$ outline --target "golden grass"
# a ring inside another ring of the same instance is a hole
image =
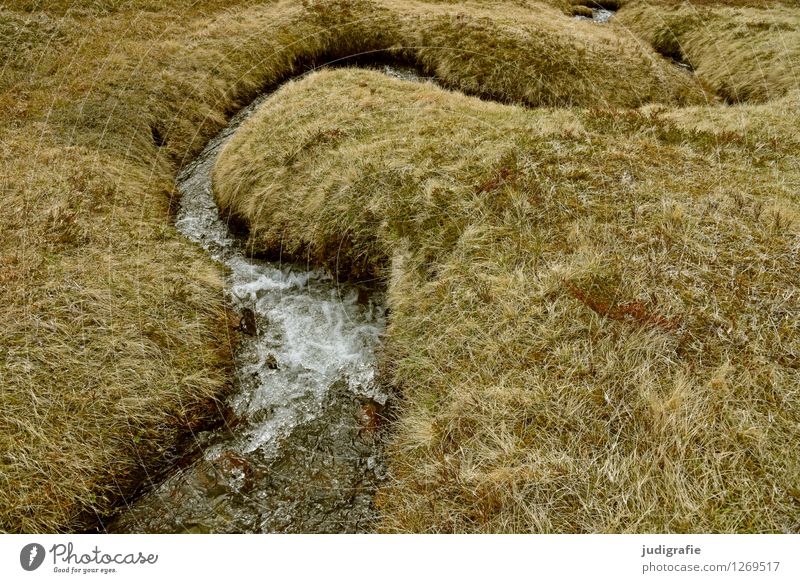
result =
[[[0,15],[3,72],[0,78],[0,117],[5,121],[0,132],[0,187],[4,211],[0,219],[0,293],[4,325],[0,331],[0,411],[0,531],[54,531],[86,528],[176,455],[189,429],[201,426],[214,410],[211,399],[225,389],[230,379],[230,343],[220,291],[221,279],[217,268],[179,237],[169,223],[169,198],[175,166],[153,144],[147,122],[147,91],[123,75],[142,72],[138,62],[146,53],[146,40],[127,39],[114,46],[127,14],[115,23],[96,15],[58,17],[5,10]],[[139,34],[159,38],[166,24],[166,20]]]
[[[0,213],[0,295],[4,325],[0,334],[0,531],[25,532],[75,530],[92,525],[169,461],[192,431],[212,416],[214,399],[228,389],[233,338],[222,298],[220,270],[172,228],[175,173],[235,111],[261,91],[316,63],[356,55],[407,60],[440,77],[445,85],[487,97],[534,106],[637,107],[654,101],[677,106],[712,101],[695,79],[672,66],[623,29],[571,20],[567,2],[534,2],[268,1],[99,0],[90,2],[21,0],[0,3],[0,187],[5,212]],[[406,511],[385,501],[386,529],[455,529],[438,514],[412,512],[427,474],[445,467],[427,462],[430,450],[404,453],[410,429],[403,429],[396,444],[397,505],[409,491]],[[409,412],[403,426],[427,431],[430,416],[463,409],[463,428],[469,427],[473,407],[499,410],[521,398],[540,398],[517,388],[495,399],[496,387],[514,386],[514,371],[504,372],[489,361],[482,374],[492,382],[473,394],[470,401],[429,394],[421,403],[430,413]],[[397,383],[448,364],[432,343],[450,327],[437,330],[412,317],[413,307],[398,305],[392,347],[410,346],[412,336],[434,351],[394,357]],[[433,258],[457,242],[489,241],[511,232],[491,221],[439,238],[440,190],[429,180],[426,198],[432,224],[401,221],[397,229],[432,229],[421,248]],[[500,263],[454,294],[459,312],[471,303],[495,317],[493,297],[505,286],[511,315],[524,288]],[[494,193],[503,182],[504,158],[495,171],[473,156],[476,165],[460,188],[467,193],[479,179]],[[309,146],[295,154],[306,159],[336,144],[338,137],[301,133]],[[556,337],[541,337],[529,363],[562,350]],[[467,244],[453,270],[487,263],[493,256],[472,256]],[[385,257],[376,246],[371,256],[350,254],[369,271]],[[452,358],[488,340],[479,326]],[[422,272],[438,277],[438,263],[397,268],[399,274]],[[580,213],[585,200],[574,193],[564,199],[562,212]],[[429,165],[439,157],[439,130],[426,123],[431,133]],[[513,349],[514,333],[508,332],[497,344],[500,356]],[[454,96],[428,90],[432,110]],[[447,415],[438,419],[432,439],[451,431]],[[463,529],[512,528],[487,520],[481,525],[463,523]],[[519,480],[512,457],[506,466],[499,457],[494,464]],[[481,427],[507,440],[512,426]],[[494,213],[518,213],[498,196]],[[597,118],[615,128],[621,113],[606,113]],[[455,496],[441,503],[457,508],[473,499]],[[764,177],[760,187],[771,197],[776,177]],[[544,235],[559,228],[556,220],[539,236],[542,249],[551,244]],[[575,114],[563,112],[541,122],[550,127],[560,114],[571,125]],[[386,178],[402,186],[412,168]],[[591,310],[576,327],[599,325]],[[504,107],[485,105],[499,121],[505,119]],[[762,218],[790,212],[775,203]],[[404,475],[416,459],[424,460],[417,475]],[[788,373],[775,368],[776,394]],[[441,290],[424,301],[449,301]],[[608,314],[638,314],[612,305]],[[574,366],[565,360],[563,378],[570,379]],[[643,519],[619,529],[656,524]],[[476,102],[467,99],[457,106],[471,111]],[[568,409],[562,414],[582,419],[580,410]],[[584,309],[572,293],[571,310]],[[457,179],[440,173],[444,186]],[[481,376],[466,379],[482,388]],[[774,516],[787,516],[777,503]],[[460,493],[458,479],[447,486]]]
[[[790,91],[800,89],[800,11],[794,2],[783,3],[749,0],[676,2],[671,0],[629,0],[616,18],[617,26],[629,28],[663,54],[690,63],[698,76],[712,91],[731,103],[750,101],[760,102],[781,97]]]
[[[393,480],[379,495],[384,531],[508,532],[795,531],[800,527],[800,462],[789,445],[800,440],[800,347],[798,298],[800,231],[797,95],[771,106],[679,109],[651,106],[641,109],[532,110],[490,103],[371,72],[344,70],[320,73],[282,87],[227,145],[215,169],[215,191],[222,208],[250,226],[249,243],[255,251],[323,262],[342,272],[387,280],[391,318],[385,357],[386,376],[403,395],[389,451]]]

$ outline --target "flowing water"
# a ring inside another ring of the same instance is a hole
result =
[[[332,279],[326,272],[300,266],[265,262],[249,257],[219,217],[211,186],[211,175],[217,155],[234,133],[267,99],[265,95],[240,112],[177,177],[182,202],[175,227],[228,268],[226,295],[230,307],[242,315],[240,325],[242,341],[235,355],[237,389],[227,400],[232,413],[222,428],[194,436],[201,455],[186,467],[176,470],[133,503],[107,527],[108,532],[355,532],[368,530],[374,517],[373,494],[385,474],[377,421],[389,396],[376,381],[376,355],[387,316],[379,294]],[[384,67],[385,74],[406,79],[420,79],[410,70]]]

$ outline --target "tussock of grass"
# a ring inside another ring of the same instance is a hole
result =
[[[171,225],[175,173],[235,111],[261,91],[317,63],[359,55],[412,61],[456,89],[530,106],[636,107],[648,103],[699,105],[709,99],[692,77],[674,69],[623,29],[571,20],[565,2],[426,2],[343,0],[299,2],[103,0],[91,2],[21,0],[2,4],[0,18],[0,193],[5,211],[0,216],[0,300],[5,325],[0,332],[0,531],[80,530],[107,513],[171,457],[182,439],[205,420],[230,381],[232,334],[222,300],[220,272],[200,251],[178,236]],[[459,241],[490,241],[507,236],[506,228],[476,224],[467,232],[454,225],[439,239],[439,210],[420,222],[401,220],[395,228],[430,233],[418,265],[396,270],[436,278],[443,265],[428,261]],[[328,135],[326,126],[294,136],[306,141],[285,159],[309,160],[351,136],[349,127]],[[491,268],[454,296],[470,303],[479,283],[481,306],[511,280],[504,270],[494,280]],[[352,238],[351,263],[371,273],[393,258]],[[486,193],[504,192],[505,157],[493,171],[473,157],[472,179],[488,184]],[[386,506],[388,528],[445,528],[438,514],[403,521],[404,511]],[[414,358],[423,372],[439,367],[436,352],[411,358],[398,354],[397,382],[412,376]],[[502,400],[445,403],[429,395],[422,401],[431,408],[504,407]],[[374,175],[402,187],[414,169],[405,167]],[[429,209],[439,209],[441,190],[431,180],[425,195]],[[423,347],[445,329],[414,332],[420,320],[409,321],[406,335],[425,334]],[[431,135],[430,162],[438,159],[440,129],[424,123]],[[608,314],[639,314],[634,307],[608,306]],[[788,207],[768,206],[782,227]],[[407,419],[407,426],[432,427],[416,413]],[[340,220],[341,232],[329,242],[340,244],[351,227]],[[422,474],[402,481],[415,493],[414,480],[436,466],[422,465]],[[492,256],[472,256],[467,245],[462,258],[488,263]],[[579,213],[581,200],[577,195],[565,207]],[[446,94],[433,92],[431,107]],[[501,213],[504,198],[492,194]],[[573,293],[570,307],[583,309]],[[484,333],[466,340],[464,351]],[[603,123],[620,124],[610,113]],[[512,334],[502,351],[512,351]],[[512,382],[504,372],[495,381]],[[486,103],[487,111],[506,111]],[[445,301],[435,294],[424,301]],[[444,186],[453,179],[439,175]]]
[[[698,77],[714,91],[730,103],[751,101],[760,102],[781,97],[800,87],[798,68],[800,61],[800,14],[795,3],[766,2],[755,0],[707,1],[677,2],[670,0],[630,0],[616,18],[617,25],[629,28],[666,56],[691,63]]]
[[[255,251],[323,262],[342,272],[385,279],[392,317],[385,357],[386,376],[404,395],[390,449],[393,481],[379,496],[386,531],[615,531],[796,531],[800,526],[800,464],[790,445],[799,440],[800,316],[796,299],[800,270],[799,184],[797,95],[772,106],[676,109],[654,106],[641,109],[530,110],[490,103],[364,71],[321,72],[281,88],[226,147],[215,169],[215,192],[223,209],[250,225],[249,243]]]

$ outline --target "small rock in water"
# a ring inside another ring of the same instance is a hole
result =
[[[573,5],[571,8],[572,14],[576,19],[581,20],[590,20],[593,18],[593,14],[592,9],[586,6],[580,5]]]
[[[239,325],[234,329],[248,335],[253,336],[257,334],[257,326],[255,312],[251,309],[245,307],[242,311],[242,314]]]
[[[272,370],[276,370],[278,368],[278,364],[276,359],[274,355],[273,354],[269,354],[266,358],[264,363],[267,368]]]

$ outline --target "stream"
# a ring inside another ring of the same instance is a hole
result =
[[[193,436],[200,454],[184,467],[178,467],[127,506],[105,529],[112,533],[175,533],[198,532],[231,533],[302,532],[340,533],[370,531],[375,520],[374,492],[386,475],[378,420],[389,396],[376,380],[377,354],[387,318],[381,293],[335,280],[327,272],[294,264],[271,263],[248,257],[237,239],[222,222],[212,192],[211,175],[217,156],[234,133],[269,98],[265,94],[237,114],[231,121],[176,178],[182,201],[175,226],[183,235],[200,245],[228,270],[225,293],[230,308],[242,315],[239,328],[242,341],[235,352],[236,386],[226,403],[231,413],[220,428]],[[384,66],[385,74],[409,80],[423,80],[411,70]]]
[[[594,7],[596,8],[591,8],[592,14],[591,18],[587,16],[579,15],[575,16],[576,19],[581,20],[590,20],[600,24],[607,23],[614,15],[616,11],[605,8],[599,7]]]

